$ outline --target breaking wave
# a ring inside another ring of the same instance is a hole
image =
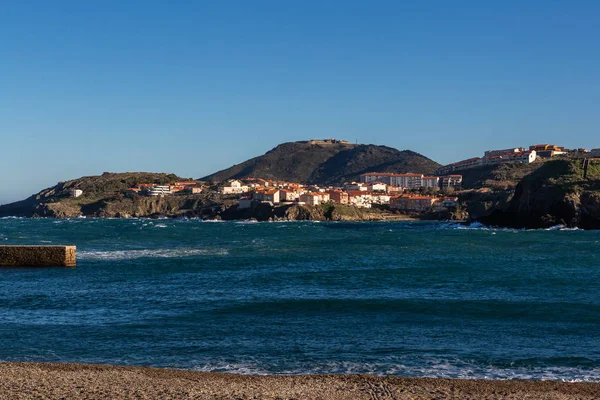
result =
[[[287,375],[320,374],[369,374],[381,376],[396,376],[467,379],[508,380],[546,380],[570,382],[600,382],[600,367],[562,366],[553,366],[537,364],[517,366],[512,364],[498,365],[453,359],[440,359],[427,360],[416,365],[410,360],[397,360],[393,362],[362,362],[342,361],[313,363],[309,362],[280,365],[255,361],[237,362],[217,361],[195,366],[194,370],[205,372],[220,372],[250,375],[268,375],[272,374]]]
[[[122,260],[144,258],[178,258],[200,256],[228,255],[229,251],[226,249],[192,249],[188,248],[180,249],[149,249],[127,250],[101,251],[78,251],[78,259],[89,260]]]

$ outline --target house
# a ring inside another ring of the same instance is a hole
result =
[[[593,155],[597,155],[600,156],[600,148],[595,148],[591,150],[591,154]]]
[[[270,186],[270,182],[264,179],[260,178],[253,178],[249,177],[244,179],[243,180],[251,187],[268,187]]]
[[[371,203],[380,204],[389,204],[391,198],[390,194],[380,192],[376,192],[374,193],[370,193],[370,197]]]
[[[415,196],[403,195],[401,196],[395,197],[390,200],[390,208],[399,210],[404,211],[415,211],[420,212],[429,211],[433,209],[433,205],[437,200],[437,198],[430,196]]]
[[[379,182],[374,182],[370,184],[369,184],[367,188],[368,190],[373,192],[377,191],[381,191],[385,192],[387,190],[387,186],[385,183]]]
[[[348,196],[349,204],[359,207],[371,208],[371,194],[367,192],[363,191],[348,191]]]
[[[529,147],[529,150],[540,151],[549,151],[564,152],[566,148],[554,145],[548,144],[536,144],[538,145],[533,145]]]
[[[261,202],[269,202],[274,204],[279,203],[280,203],[280,190],[276,189],[270,189],[262,191],[257,191],[255,194],[255,199]]]
[[[334,203],[343,204],[348,204],[349,202],[348,193],[344,191],[340,190],[331,190],[328,192],[330,200],[334,202]]]
[[[286,189],[281,189],[279,190],[280,194],[280,201],[284,202],[286,201],[291,202],[295,201],[299,198],[299,194],[296,190]]]
[[[397,186],[393,186],[387,185],[386,192],[392,194],[396,194],[400,193],[404,191],[404,188]]]
[[[299,196],[299,201],[308,205],[317,205],[321,204],[321,195],[318,193],[308,192]]]
[[[566,154],[567,150],[563,147],[558,146],[549,144],[536,144],[538,145],[533,145],[529,147],[529,151],[536,151],[538,156],[544,158],[550,158],[559,155]]]
[[[186,192],[192,194],[197,194],[201,193],[203,189],[202,187],[194,186],[185,186],[187,187],[183,190]]]
[[[84,192],[80,189],[71,189],[70,192],[70,197],[76,198],[81,196],[83,193]]]
[[[247,185],[243,185],[241,181],[237,180],[232,180],[228,182],[228,184],[222,187],[222,193],[225,194],[237,194],[244,193],[248,191],[248,187]]]

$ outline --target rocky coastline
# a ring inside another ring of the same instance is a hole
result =
[[[60,183],[24,200],[0,207],[0,217],[12,216],[40,218],[73,218],[82,217],[109,218],[197,218],[209,220],[247,220],[266,221],[289,220],[338,221],[438,220],[445,220],[475,222],[494,227],[541,229],[557,226],[586,229],[600,229],[600,161],[596,160],[588,163],[578,159],[562,159],[543,163],[512,186],[502,187],[496,184],[464,190],[457,192],[459,206],[455,209],[437,213],[400,213],[385,206],[366,208],[330,203],[315,206],[294,204],[273,205],[269,203],[258,203],[244,209],[238,209],[238,196],[221,194],[216,186],[209,186],[201,193],[170,196],[143,196],[126,192],[133,182],[163,182],[179,178],[174,175],[141,173],[109,174]],[[71,198],[67,193],[74,187],[84,187],[86,195],[79,198]]]

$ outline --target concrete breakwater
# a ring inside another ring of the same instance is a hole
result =
[[[0,266],[61,266],[72,267],[76,266],[76,246],[33,246],[26,245],[22,246],[0,246]]]

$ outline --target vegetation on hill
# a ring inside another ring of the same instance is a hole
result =
[[[532,173],[544,164],[543,160],[539,159],[532,163],[515,163],[495,165],[487,165],[461,170],[453,172],[463,176],[463,181],[462,188],[467,189],[481,188],[485,187],[500,190],[505,189],[514,189],[522,178]]]
[[[130,210],[137,210],[145,215],[150,214],[152,210],[157,208],[152,201],[145,205],[140,203],[149,200],[139,200],[137,204],[133,204],[133,199],[125,200],[122,191],[142,183],[163,184],[173,183],[184,179],[173,174],[140,172],[112,173],[107,172],[99,176],[89,176],[63,182],[46,189],[24,200],[6,205],[0,207],[0,216],[25,216],[76,217],[80,215],[112,216],[116,213],[106,213],[101,210],[111,206],[113,201],[132,202]],[[83,195],[77,198],[70,198],[70,192],[73,188],[83,190]],[[165,204],[165,210],[174,206]],[[169,203],[170,199],[162,202]],[[143,210],[149,210],[147,214]]]
[[[584,172],[584,159],[565,159],[546,162],[533,172],[522,179],[518,185],[512,198],[506,208],[492,213],[489,217],[483,218],[482,222],[493,225],[523,228],[546,228],[559,225],[589,229],[600,229],[600,161],[590,161],[586,172]]]
[[[434,172],[440,165],[424,156],[409,150],[400,151],[386,146],[339,144],[323,145],[295,142],[281,144],[263,155],[205,177],[201,180],[220,182],[230,179],[249,177],[305,183],[326,184],[336,184],[359,179],[360,174],[367,172],[395,172],[399,173],[410,172],[430,174]]]

